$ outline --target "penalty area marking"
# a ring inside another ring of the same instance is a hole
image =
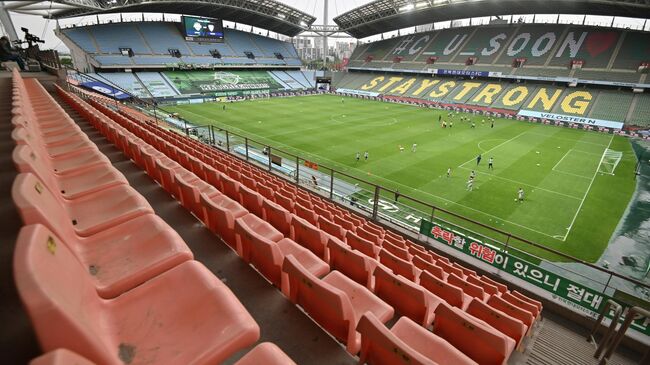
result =
[[[484,153],[489,152],[485,150],[481,147],[482,142],[483,143],[489,141],[502,141],[506,139],[501,138],[497,138],[495,139],[487,139],[480,141],[477,145],[479,149],[480,150]]]

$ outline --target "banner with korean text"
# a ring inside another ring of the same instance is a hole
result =
[[[420,233],[465,254],[492,266],[526,282],[549,292],[560,301],[595,318],[602,309],[608,299],[613,299],[626,308],[626,305],[604,294],[578,283],[563,277],[522,259],[493,248],[486,244],[440,225],[422,219],[420,226]],[[633,322],[631,328],[650,336],[650,324],[648,320],[638,320]]]

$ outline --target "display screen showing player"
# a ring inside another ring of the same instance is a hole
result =
[[[210,18],[189,16],[183,16],[182,21],[184,32],[185,40],[199,42],[223,42],[224,37],[223,24],[221,19]]]

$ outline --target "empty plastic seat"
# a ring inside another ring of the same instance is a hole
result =
[[[521,321],[528,327],[529,331],[534,322],[534,318],[532,313],[510,303],[506,301],[499,296],[491,296],[487,303],[490,306],[504,313]]]
[[[45,160],[41,158],[39,154],[31,149],[28,145],[19,145],[14,148],[13,155],[13,159],[18,171],[23,173],[30,172],[34,174],[49,186],[53,191],[59,191],[62,196],[67,199],[72,199],[116,185],[128,184],[126,178],[118,171],[107,164],[103,165],[102,164],[94,165],[90,168],[63,174],[56,174],[49,167],[44,164]]]
[[[257,365],[261,364],[268,365],[296,365],[296,363],[282,351],[279,347],[274,344],[269,342],[265,342],[258,345],[236,362],[235,365]]]
[[[469,305],[466,310],[467,313],[485,322],[511,338],[512,338],[518,346],[526,333],[528,328],[522,321],[500,311],[488,305],[484,302],[474,298]]]
[[[382,248],[387,251],[403,260],[410,261],[411,261],[412,257],[412,256],[408,251],[408,250],[399,246],[397,246],[391,243],[386,240],[384,240],[382,244]]]
[[[482,276],[481,275],[480,280],[497,287],[500,293],[504,293],[508,291],[508,290],[507,286],[503,284],[493,280],[486,276]]]
[[[441,337],[450,343],[469,357],[480,364],[491,365],[497,365],[506,364],[511,354],[515,347],[515,341],[484,322],[456,308],[443,304],[438,306],[435,312],[435,319],[433,323],[433,333]]]
[[[474,284],[470,283],[464,279],[452,273],[447,278],[447,282],[452,285],[456,286],[462,289],[464,293],[472,297],[477,298],[480,300],[485,301],[491,296],[484,292],[483,288]]]
[[[319,218],[324,218],[330,221],[334,220],[333,219],[333,214],[328,210],[318,205],[314,204],[313,209],[316,214]]]
[[[311,209],[306,207],[301,204],[297,203],[294,204],[294,209],[295,215],[305,220],[314,226],[317,226],[318,218],[314,211]]]
[[[481,280],[477,277],[472,275],[468,275],[466,279],[469,283],[476,285],[480,287],[489,295],[499,295],[500,293],[497,287]]]
[[[325,249],[328,238],[327,234],[303,219],[294,215],[291,222],[292,232],[291,238],[301,245],[309,249],[320,258],[328,262],[327,252]]]
[[[338,224],[342,227],[347,231],[351,231],[354,232],[356,229],[355,224],[350,221],[344,218],[337,215],[335,215],[334,218],[334,223]]]
[[[205,194],[200,194],[200,200],[202,205],[205,210],[204,216],[206,217],[206,225],[212,232],[217,234],[233,249],[237,249],[237,244],[235,232],[235,220],[248,214],[247,210],[235,201],[224,195],[216,195],[211,197]]]
[[[174,177],[174,182],[178,190],[177,196],[183,206],[203,222],[207,222],[206,214],[201,203],[200,195],[204,194],[206,197],[211,198],[215,196],[222,195],[216,188],[202,180],[198,179],[195,175],[189,173],[185,174],[177,172]],[[186,177],[190,177],[189,181]]]
[[[329,262],[331,270],[336,270],[341,272],[349,278],[366,287],[372,288],[372,274],[377,264],[375,260],[357,251],[350,248],[342,242],[335,238],[330,237],[327,244],[329,255]]]
[[[378,235],[366,229],[368,227],[357,227],[356,232],[355,232],[358,236],[371,242],[376,245],[381,246],[382,240],[382,238]]]
[[[542,312],[543,307],[541,302],[528,297],[519,292],[515,290],[511,291],[513,292],[510,292],[513,296],[525,302],[527,302],[537,307],[540,313]]]
[[[352,231],[348,230],[346,234],[346,243],[352,248],[359,251],[368,256],[372,258],[377,258],[380,250],[380,247],[367,240],[362,238],[358,236]]]
[[[453,267],[458,269],[461,270],[462,273],[464,278],[471,276],[478,278],[478,276],[475,271],[469,269],[455,262],[451,264]]]
[[[30,317],[41,346],[45,352],[65,347],[98,364],[203,364],[219,363],[234,353],[254,343],[259,337],[259,327],[230,290],[204,266],[195,261],[187,261],[127,292],[114,299],[106,300],[99,297],[87,273],[87,268],[82,266],[66,246],[53,237],[32,234],[37,225],[23,227],[18,237],[14,259],[14,275],[18,291]]]
[[[442,280],[446,281],[448,274],[445,273],[441,267],[437,266],[430,262],[426,261],[418,256],[413,256],[412,261],[413,265],[423,271],[426,271],[438,278]]]
[[[293,213],[294,209],[294,201],[292,197],[289,197],[282,192],[276,191],[274,195],[276,203],[284,208],[288,211]]]
[[[313,319],[333,336],[346,344],[348,352],[355,355],[360,349],[360,336],[356,330],[357,323],[362,314],[370,312],[376,316],[381,322],[385,323],[393,317],[394,312],[392,307],[384,302],[363,286],[353,281],[337,271],[332,271],[321,280],[304,269],[293,256],[286,256],[283,266],[283,271],[288,274],[289,286],[289,297],[292,302],[301,306]]]
[[[410,262],[402,259],[385,250],[382,248],[379,253],[379,262],[388,268],[392,270],[394,274],[402,276],[413,282],[417,282],[418,278],[420,275],[421,270],[416,267]]]
[[[430,365],[440,364],[461,365],[473,365],[478,364],[446,341],[418,324],[407,317],[401,317],[390,330],[386,327],[371,314],[363,314],[356,329],[361,335],[360,364],[379,365],[392,365],[396,364],[413,365],[425,364]]]
[[[263,237],[272,242],[277,242],[285,237],[272,226],[260,218],[252,214],[247,214],[235,220],[235,230],[237,244],[236,249],[240,257],[245,258],[249,257],[249,251],[251,246],[251,242],[254,238]]]
[[[65,200],[57,196],[47,188],[41,180],[31,173],[22,173],[17,176],[12,187],[12,197],[25,224],[39,223],[48,224],[49,219],[56,217],[57,221],[64,221],[71,222],[76,235],[86,237],[118,225],[141,215],[153,213],[153,209],[144,198],[128,185],[119,185],[82,196],[74,200]],[[45,218],[35,211],[35,205],[51,218]]]
[[[465,278],[465,275],[462,270],[444,261],[436,260],[434,264],[440,267],[448,274],[454,274],[463,279]]]
[[[291,224],[292,214],[285,209],[281,206],[267,199],[264,199],[262,204],[263,208],[263,218],[281,232],[285,237],[289,237],[291,234]]]
[[[222,186],[219,190],[232,199],[239,202],[240,197],[239,192],[239,188],[241,184],[230,177],[226,175],[222,174],[220,177],[220,179]]]
[[[515,296],[509,292],[501,294],[501,298],[516,306],[517,306],[531,313],[533,317],[537,319],[539,315],[539,309],[536,305],[529,302],[530,301],[520,299],[519,297]]]
[[[398,313],[408,317],[420,324],[426,327],[430,325],[433,319],[433,315],[436,307],[443,301],[422,287],[400,276],[395,275],[379,264],[374,271],[374,293],[389,304],[393,306]]]
[[[473,298],[468,295],[463,293],[462,289],[458,287],[448,283],[428,272],[423,271],[420,277],[420,285],[438,297],[446,301],[450,305],[465,310]]]
[[[275,197],[275,193],[273,189],[260,183],[261,184],[257,184],[257,191],[263,196],[267,199],[274,201]]]
[[[339,225],[326,218],[322,214],[318,218],[318,227],[325,232],[341,240],[345,240],[345,235],[346,231]]]

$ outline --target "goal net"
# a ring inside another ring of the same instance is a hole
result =
[[[599,172],[607,174],[614,175],[614,172],[622,157],[623,152],[607,149],[606,149],[603,155],[601,163],[599,167]]]

